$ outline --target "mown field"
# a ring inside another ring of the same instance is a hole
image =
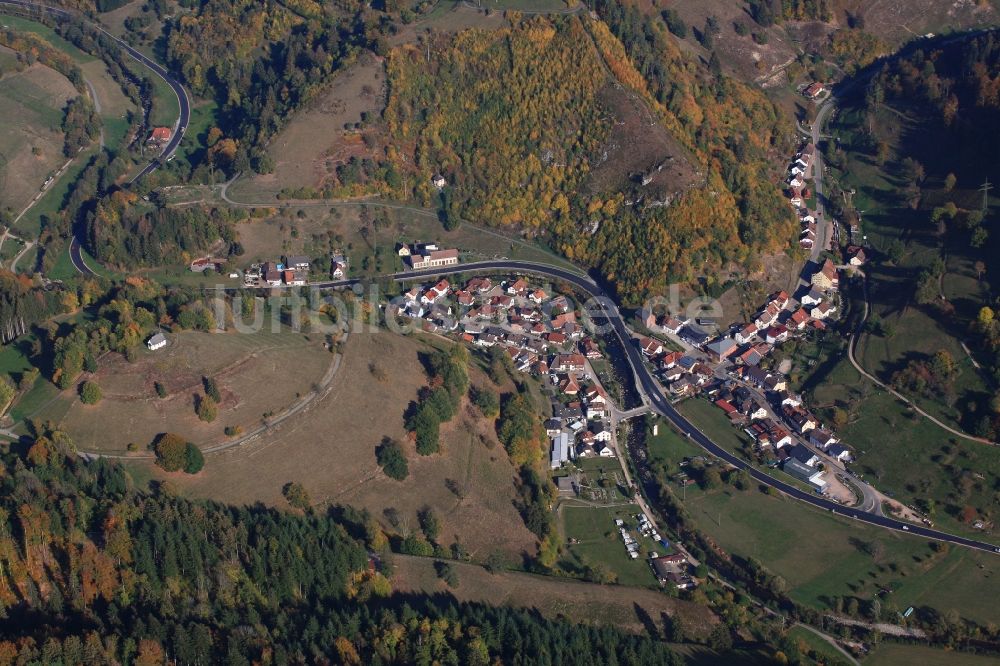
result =
[[[768,496],[755,489],[741,492],[730,488],[707,492],[689,487],[685,504],[697,526],[729,552],[760,561],[771,572],[784,578],[794,600],[821,609],[836,608],[836,598],[855,597],[868,601],[882,588],[891,592],[881,597],[881,605],[902,611],[912,605],[919,609],[925,606],[944,612],[954,609],[959,615],[983,623],[996,620],[993,598],[1000,590],[1000,557],[957,547],[936,549],[928,541],[883,530],[829,514],[786,497]]]
[[[425,457],[417,455],[404,427],[404,413],[427,380],[419,355],[445,343],[436,338],[406,337],[382,331],[352,334],[343,348],[344,359],[327,395],[255,442],[208,458],[205,469],[197,476],[171,479],[181,492],[236,504],[264,503],[286,505],[280,490],[289,481],[301,482],[317,506],[345,504],[369,510],[390,534],[404,535],[419,528],[417,513],[424,505],[432,507],[442,523],[439,542],[446,547],[457,540],[479,562],[497,552],[510,563],[520,563],[523,553],[534,554],[536,538],[525,527],[515,505],[515,470],[497,438],[492,424],[465,403],[455,418],[441,429],[441,453]],[[402,482],[386,477],[376,462],[375,450],[385,436],[403,442],[409,461],[409,476]],[[486,385],[490,382],[474,367],[469,371],[473,385]],[[463,489],[462,498],[448,488],[448,479]],[[399,517],[396,526],[388,518],[387,510],[394,510]],[[300,362],[288,363],[290,369],[299,368]]]
[[[67,78],[42,64],[35,64],[20,72],[12,71],[0,78],[0,117],[5,119],[0,125],[0,194],[4,206],[10,206],[18,214],[38,192],[49,176],[65,163],[67,158],[63,154],[63,133],[60,127],[66,103],[78,94]]]

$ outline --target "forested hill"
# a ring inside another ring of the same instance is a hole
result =
[[[361,515],[342,523],[330,516],[288,514],[260,506],[241,508],[179,499],[163,486],[156,493],[139,492],[121,467],[102,461],[86,463],[69,454],[73,444],[60,432],[47,432],[20,453],[0,452],[0,663],[101,664],[398,663],[482,664],[494,663],[651,664],[681,663],[664,644],[607,628],[599,629],[546,620],[525,611],[457,604],[452,598],[391,597],[388,580],[369,567],[366,549],[384,545],[384,535]]]
[[[426,204],[437,203],[430,176],[441,171],[449,183],[441,202],[448,221],[464,218],[491,225],[515,227],[551,237],[553,245],[571,259],[600,268],[626,302],[638,302],[673,281],[713,280],[733,269],[755,268],[762,254],[784,250],[792,240],[794,219],[780,192],[779,156],[789,155],[794,130],[789,120],[761,93],[682,52],[660,16],[647,17],[616,2],[596,4],[602,20],[582,17],[545,18],[511,16],[511,27],[493,31],[477,30],[429,39],[425,47],[410,45],[393,49],[387,61],[390,94],[384,116],[393,142],[389,152],[400,172],[418,171],[412,194]],[[615,150],[637,152],[647,149],[664,127],[676,149],[665,148],[658,162],[620,166],[631,179],[625,186],[592,177]],[[696,171],[678,187],[655,188],[660,168]],[[639,110],[637,123],[608,99],[619,99]]]

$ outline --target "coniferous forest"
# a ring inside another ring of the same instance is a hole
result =
[[[321,663],[373,664],[396,663],[484,664],[493,663],[672,664],[680,661],[663,643],[606,628],[586,627],[545,619],[526,611],[456,603],[452,597],[391,597],[389,581],[369,562],[369,548],[385,538],[348,518],[314,514],[295,515],[260,506],[239,508],[178,498],[163,484],[151,492],[139,491],[123,468],[103,460],[86,462],[72,455],[73,444],[61,432],[45,432],[23,451],[0,454],[0,663],[97,664],[119,663],[160,664],[167,660],[182,664]]]

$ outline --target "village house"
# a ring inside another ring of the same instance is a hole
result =
[[[830,302],[825,302],[816,306],[810,310],[810,316],[816,320],[823,320],[836,311],[836,307]]]
[[[809,432],[809,443],[825,451],[828,447],[837,442],[837,439],[831,431],[820,428],[816,428]]]
[[[397,256],[405,258],[410,257],[412,253],[409,245],[405,243],[399,243],[396,247]]]
[[[755,347],[750,347],[740,352],[735,356],[734,361],[737,365],[746,366],[756,366],[764,359]]]
[[[801,443],[796,443],[788,452],[789,456],[801,463],[810,467],[814,467],[820,462],[820,458],[810,449],[805,445]]]
[[[306,283],[305,275],[298,271],[290,269],[283,270],[283,280],[286,285],[293,286],[304,286]]]
[[[802,330],[810,318],[809,313],[803,308],[799,308],[791,315],[786,323],[786,327],[796,330]]]
[[[814,416],[800,406],[793,406],[787,405],[783,407],[783,412],[787,420],[791,423],[798,433],[803,434],[815,428],[819,425]]]
[[[430,305],[435,303],[447,296],[450,288],[450,283],[446,280],[442,280],[426,291],[420,298],[420,302],[425,305]]]
[[[867,260],[866,254],[863,248],[855,245],[849,245],[846,249],[846,255],[848,259],[848,264],[857,267],[863,266]]]
[[[660,358],[660,368],[663,370],[669,370],[675,367],[678,363],[680,359],[684,356],[683,352],[677,351],[673,351],[665,354]]]
[[[682,320],[669,316],[665,316],[660,322],[659,327],[665,332],[676,335],[687,324],[687,320]]]
[[[550,365],[551,371],[559,373],[584,372],[586,365],[586,360],[584,356],[580,354],[557,354]]]
[[[646,337],[642,337],[637,341],[644,355],[648,357],[655,356],[663,352],[663,347],[661,342],[653,338]]]
[[[807,293],[803,295],[800,301],[803,306],[807,306],[816,305],[820,303],[824,300],[824,296],[822,292],[812,287]]]
[[[758,329],[756,325],[752,323],[750,323],[739,329],[735,334],[735,341],[740,344],[744,344],[748,343],[757,335]]]
[[[830,445],[826,451],[827,454],[838,460],[845,462],[851,462],[853,459],[850,449],[840,443]]]
[[[826,259],[819,270],[812,275],[810,281],[813,286],[819,289],[824,290],[836,289],[839,285],[839,278],[836,267],[830,259]]]
[[[439,190],[443,189],[446,186],[447,182],[443,175],[439,174],[435,174],[432,178],[432,185]]]
[[[779,392],[785,390],[787,387],[787,380],[785,376],[779,373],[773,373],[768,376],[764,382],[764,390],[771,392]]]
[[[173,133],[171,128],[167,127],[157,127],[152,130],[147,143],[161,148],[167,145],[171,140]]]
[[[601,358],[602,354],[599,347],[595,341],[589,337],[580,342],[580,350],[587,358],[592,360]]]
[[[331,276],[335,279],[341,279],[345,277],[347,270],[348,262],[345,256],[340,254],[333,254],[331,257]],[[306,263],[306,267],[301,270],[308,270],[309,268],[308,263]]]
[[[282,271],[278,269],[278,265],[274,262],[265,262],[262,268],[262,276],[264,280],[269,286],[276,287],[281,285],[283,278]]]
[[[803,94],[807,99],[814,100],[818,98],[826,89],[824,84],[820,82],[813,82],[803,90]]]
[[[310,261],[308,257],[295,255],[296,256],[285,256],[285,265],[286,269],[299,270],[309,270],[310,266]]]
[[[772,344],[778,344],[788,339],[789,335],[789,330],[784,326],[779,324],[770,326],[769,326],[765,332],[764,336],[767,343]]]

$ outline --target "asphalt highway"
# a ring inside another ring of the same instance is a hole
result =
[[[641,394],[647,397],[653,410],[668,419],[680,433],[693,441],[706,451],[735,467],[746,470],[755,481],[776,489],[789,496],[818,508],[882,528],[992,553],[1000,553],[1000,546],[951,534],[844,506],[781,481],[757,469],[714,442],[676,410],[647,366],[638,347],[633,341],[618,308],[608,294],[593,280],[579,273],[547,265],[518,261],[496,260],[467,263],[442,268],[393,274],[389,277],[398,282],[405,282],[479,271],[500,271],[533,274],[569,283],[602,304],[603,314],[621,340]],[[322,288],[344,287],[360,283],[359,278],[318,283],[312,285]]]

